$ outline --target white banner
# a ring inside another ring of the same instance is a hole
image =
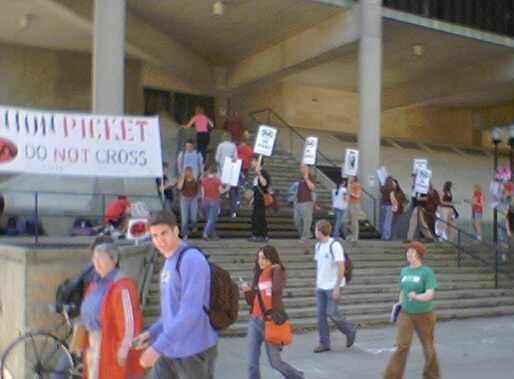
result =
[[[233,187],[237,187],[239,183],[240,173],[242,164],[242,160],[238,158],[235,162],[229,157],[225,157],[222,172],[221,179],[221,183],[229,185]]]
[[[122,177],[162,177],[162,162],[159,123],[158,118],[114,116],[62,113],[0,106],[0,172],[45,174],[83,176]]]
[[[343,169],[343,175],[346,176],[357,176],[358,172],[359,160],[359,152],[358,150],[350,149],[346,149],[345,159]]]
[[[388,173],[386,168],[385,166],[381,166],[377,171],[377,176],[379,180],[381,186],[384,186],[387,178],[388,177]]]
[[[416,175],[414,192],[421,194],[428,194],[431,177],[432,173],[431,170],[429,170],[425,168],[418,170]]]
[[[273,149],[275,142],[277,133],[277,129],[270,126],[264,125],[260,125],[258,131],[254,147],[254,154],[268,156],[268,157],[272,155]]]
[[[303,164],[310,165],[315,165],[316,163],[317,153],[319,140],[318,137],[312,136],[310,136],[306,138],[304,146],[303,156],[302,160]]]
[[[426,159],[418,158],[413,160],[412,174],[415,175],[417,174],[418,170],[428,168],[428,160]]]

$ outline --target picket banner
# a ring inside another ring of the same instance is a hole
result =
[[[413,160],[412,174],[415,175],[417,174],[418,170],[423,169],[427,169],[428,167],[428,160],[423,158],[417,158]]]
[[[268,157],[272,155],[273,150],[277,134],[277,129],[270,126],[264,125],[260,125],[258,129],[257,135],[254,146],[254,154],[266,156]]]
[[[305,140],[302,162],[302,163],[308,165],[315,165],[316,163],[319,140],[318,137],[312,136],[308,136]]]
[[[343,176],[357,176],[358,172],[359,162],[359,150],[350,149],[346,149],[344,165],[343,166]]]
[[[103,177],[162,177],[162,163],[159,121],[157,117],[108,116],[74,113],[63,113],[30,109],[0,106],[0,172]]]
[[[378,170],[377,168],[377,176],[379,180],[380,185],[383,186],[385,185],[386,180],[388,176],[387,168],[385,166],[381,166]]]
[[[432,171],[428,169],[424,168],[418,170],[416,175],[414,192],[421,194],[428,194],[429,190],[430,182],[432,174]]]
[[[224,163],[222,168],[221,181],[224,184],[229,185],[233,187],[237,187],[239,183],[240,174],[242,165],[242,160],[238,159],[234,161],[231,157],[225,157]]]

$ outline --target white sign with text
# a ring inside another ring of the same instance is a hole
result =
[[[358,172],[359,160],[359,151],[354,149],[346,149],[345,158],[343,169],[343,176],[357,176]]]
[[[87,114],[62,113],[0,106],[0,172],[107,177],[162,177],[162,166],[161,145],[158,118],[91,115]]]
[[[418,171],[419,170],[428,168],[428,160],[423,158],[418,158],[413,160],[412,174],[416,175]]]
[[[415,182],[415,187],[414,191],[417,193],[422,194],[427,194],[429,191],[430,182],[432,174],[432,171],[428,169],[424,168],[417,170],[417,172]]]
[[[222,183],[233,187],[237,187],[239,183],[239,180],[242,163],[242,160],[240,159],[234,161],[231,157],[225,157],[225,160],[223,166],[221,180]]]
[[[254,146],[254,154],[266,156],[268,157],[272,155],[273,150],[277,134],[277,129],[273,127],[265,125],[260,125],[258,130],[257,135]]]
[[[315,165],[316,163],[319,140],[318,137],[312,136],[308,136],[305,141],[303,155],[302,162],[307,165]]]

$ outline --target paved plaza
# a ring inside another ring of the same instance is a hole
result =
[[[448,379],[514,379],[514,317],[502,317],[441,322],[436,326],[436,349],[438,354],[442,377]],[[382,328],[360,330],[354,347],[346,349],[344,337],[339,333],[333,332],[333,348],[331,352],[318,355],[312,354],[312,348],[317,344],[317,333],[311,333],[295,336],[294,344],[286,350],[283,356],[285,360],[305,372],[307,379],[380,379],[392,351],[396,332],[394,326]],[[216,377],[222,379],[246,379],[246,338],[226,338],[221,340],[217,368]],[[415,379],[422,378],[423,357],[421,346],[415,336],[407,365],[405,379]],[[262,375],[263,379],[281,379],[281,375],[271,371],[263,348],[261,359]]]

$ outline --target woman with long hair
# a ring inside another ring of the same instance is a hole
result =
[[[264,325],[264,315],[271,311],[284,310],[283,298],[283,292],[286,282],[286,271],[284,266],[275,247],[268,245],[258,249],[255,263],[252,287],[249,287],[245,282],[240,286],[250,307],[250,316],[248,328],[249,364],[248,369],[249,379],[260,379],[260,361],[261,345],[264,343],[269,362],[272,368],[279,372],[287,379],[304,379],[304,374],[288,364],[281,359],[281,354],[282,346],[273,344],[265,340]]]
[[[482,191],[481,186],[477,184],[474,187],[474,191],[473,196],[471,201],[473,225],[475,230],[475,233],[477,240],[481,240],[482,236],[481,223],[485,201],[485,197]]]
[[[453,205],[452,182],[450,181],[445,182],[443,187],[442,198],[439,205],[440,216],[444,223],[440,223],[440,227],[438,231],[440,238],[447,240],[452,240],[452,234],[453,230],[450,226],[453,220],[454,213],[453,209]]]
[[[384,212],[383,221],[381,228],[381,240],[390,240],[392,235],[393,209],[392,196],[394,196],[394,184],[392,176],[388,176],[385,181],[384,185],[381,189],[382,196],[381,200],[382,206],[382,211]]]

